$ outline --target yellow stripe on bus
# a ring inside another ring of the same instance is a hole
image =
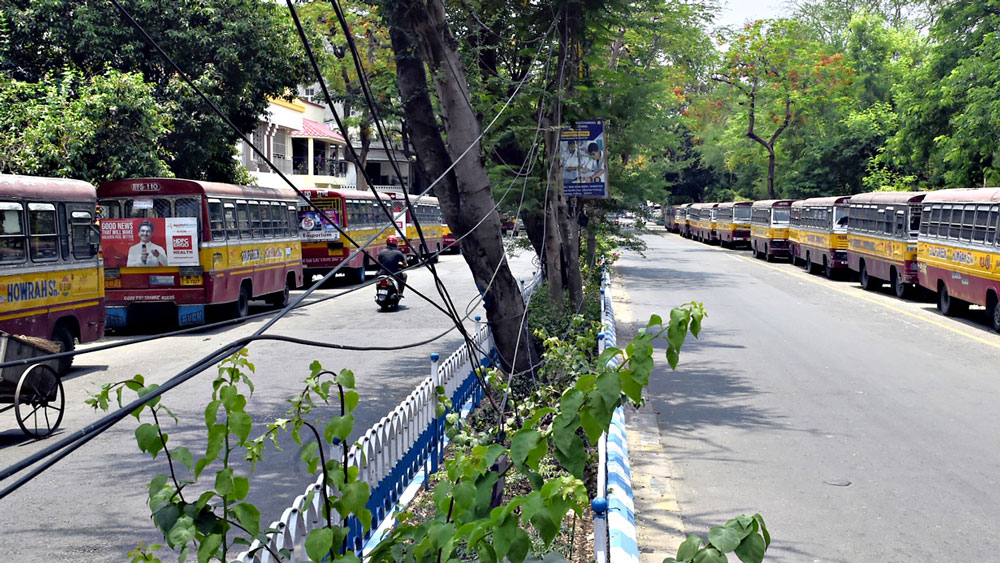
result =
[[[50,308],[33,309],[28,311],[5,315],[0,316],[0,321],[33,316],[51,313],[84,308],[89,307],[99,306],[99,302],[95,301]]]
[[[976,277],[995,281],[1000,280],[1000,254],[988,251],[954,247],[947,244],[924,242],[919,242],[917,251],[920,261],[928,265]]]

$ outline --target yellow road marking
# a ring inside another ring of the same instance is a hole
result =
[[[843,289],[832,283],[827,282],[815,276],[797,272],[790,272],[785,269],[751,258],[736,254],[726,254],[728,255],[757,265],[763,266],[796,278],[808,281],[856,299],[864,301],[921,321],[994,348],[1000,349],[1000,342],[987,339],[972,333],[926,317],[922,314],[918,314],[890,304],[858,294],[857,290],[849,290]]]

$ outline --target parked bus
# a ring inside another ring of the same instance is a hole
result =
[[[771,261],[776,257],[790,257],[788,238],[791,200],[763,200],[754,202],[751,207],[751,247],[756,258],[763,256],[766,261]]]
[[[691,203],[686,203],[674,207],[673,212],[673,232],[678,234],[685,235],[686,223],[686,218],[687,208],[691,206]]]
[[[412,262],[422,257],[426,258],[435,253],[439,253],[444,246],[444,232],[446,228],[438,200],[430,196],[424,196],[418,201],[416,195],[411,195],[410,200],[413,210],[407,210],[404,218],[396,218],[397,224],[403,219],[405,226],[402,230],[406,233],[406,238],[413,246],[422,244],[413,216],[415,212],[424,236],[424,242],[427,246],[422,249],[415,249],[410,247],[405,240],[400,240],[399,248]],[[403,192],[386,192],[392,200],[389,206],[395,218],[407,206]],[[515,237],[519,230],[520,218],[514,218],[511,223]]]
[[[793,264],[803,260],[807,272],[812,273],[820,266],[826,278],[833,278],[837,271],[844,270],[849,266],[847,256],[848,240],[847,227],[850,196],[836,196],[812,198],[794,202],[790,209],[790,225],[789,234],[791,259]]]
[[[710,244],[717,240],[716,229],[716,223],[717,203],[697,203],[690,206],[694,213],[694,219],[691,230],[692,238]]]
[[[285,306],[290,289],[302,284],[301,248],[297,230],[296,197],[292,190],[242,186],[171,178],[122,179],[105,183],[98,187],[99,198],[108,327],[125,327],[142,319],[167,314],[175,317],[179,326],[204,324],[206,306],[225,304],[229,314],[238,317],[246,317],[251,298],[264,298],[274,306]]]
[[[985,306],[994,330],[1000,331],[1000,308],[997,303],[1000,292],[1000,251],[997,247],[997,226],[1000,207],[1000,188],[981,188],[977,189],[954,189],[931,192],[924,196],[917,253],[919,262],[918,275],[920,286],[937,293],[937,306],[943,314],[951,316],[966,310],[970,303]]]
[[[716,230],[720,246],[733,248],[738,245],[745,245],[749,247],[751,226],[750,225],[752,202],[731,202],[718,204]]]
[[[662,214],[663,224],[665,228],[668,232],[675,232],[675,207],[671,205],[666,205],[662,207]]]
[[[693,238],[693,233],[694,225],[697,220],[697,210],[692,202],[681,207],[684,217],[683,223],[680,225],[681,231],[681,235],[687,238]]]
[[[874,192],[851,196],[849,204],[848,241],[848,265],[851,270],[858,273],[861,286],[866,289],[878,289],[888,280],[898,298],[903,297],[909,288],[918,282],[917,239],[920,226],[922,205],[926,192]]]
[[[366,278],[366,267],[374,265],[363,252],[351,257],[358,247],[342,237],[339,231],[334,228],[335,223],[353,240],[360,246],[375,237],[375,241],[366,248],[369,254],[375,255],[385,248],[385,238],[397,233],[391,229],[375,236],[388,223],[385,214],[371,192],[348,189],[307,189],[302,191],[314,204],[325,212],[325,216],[321,216],[305,202],[299,202],[299,231],[302,238],[303,258],[306,281],[310,280],[314,275],[324,275],[337,266],[346,261],[341,271],[353,282],[363,282]],[[389,194],[385,192],[379,195],[389,207],[393,208]],[[401,228],[406,229],[405,215],[399,221]]]
[[[97,201],[95,188],[90,183],[74,180],[0,174],[0,328],[4,332],[47,339],[59,343],[64,351],[74,350],[76,340],[83,343],[101,339],[105,328],[103,275],[99,252],[99,233],[95,220]],[[72,357],[60,359],[59,372],[64,373],[71,367]]]

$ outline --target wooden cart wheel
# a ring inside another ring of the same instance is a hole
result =
[[[45,364],[34,364],[23,373],[16,386],[14,402],[16,420],[24,433],[37,438],[49,435],[57,428],[63,417],[65,406],[65,397],[62,383],[53,369]]]

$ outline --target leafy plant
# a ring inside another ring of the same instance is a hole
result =
[[[676,557],[667,557],[663,563],[724,563],[728,561],[727,553],[734,553],[742,563],[759,563],[763,560],[764,554],[770,543],[770,536],[760,513],[752,516],[741,515],[726,522],[724,526],[712,527],[708,535],[709,540],[706,544],[698,535],[690,534],[678,549]]]

